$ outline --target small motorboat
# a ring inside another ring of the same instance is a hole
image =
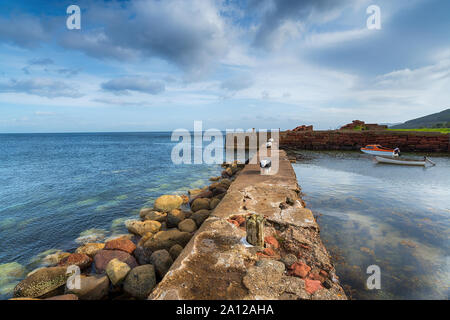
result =
[[[376,144],[372,145],[367,145],[367,146],[360,149],[362,152],[373,155],[386,156],[392,156],[390,157],[396,156],[400,154],[400,150],[398,148],[394,149],[387,148],[380,145],[374,145]]]
[[[426,166],[427,162],[434,166],[436,164],[426,157],[425,156],[422,160],[414,159],[409,159],[397,157],[396,158],[384,156],[375,156],[375,160],[379,163],[392,164],[399,165],[420,166]]]

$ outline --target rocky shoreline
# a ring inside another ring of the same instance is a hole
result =
[[[139,220],[128,220],[124,222],[129,234],[104,242],[90,242],[82,244],[73,252],[57,252],[45,257],[48,266],[39,268],[31,272],[14,287],[14,297],[10,300],[27,300],[31,299],[64,300],[146,299],[155,287],[160,282],[191,238],[223,198],[231,184],[245,165],[235,162],[222,165],[223,169],[221,176],[210,177],[211,185],[198,189],[189,190],[187,195],[163,195],[156,199],[152,208],[141,208]],[[78,285],[71,285],[68,280],[71,275],[68,266],[77,266],[81,272]]]

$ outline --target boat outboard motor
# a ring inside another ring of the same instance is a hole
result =
[[[260,170],[261,174],[266,175],[270,173],[271,169],[271,160],[269,159],[263,159],[261,160],[260,161]]]

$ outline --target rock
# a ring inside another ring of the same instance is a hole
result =
[[[145,242],[144,247],[146,247],[153,251],[164,249],[169,250],[173,245],[178,244],[184,247],[191,238],[191,234],[186,232],[182,232],[176,229],[171,229],[173,230],[161,231],[156,234],[152,238]]]
[[[66,274],[66,267],[49,267],[47,268],[43,268],[38,270],[28,277],[18,283],[14,289],[14,297],[29,297],[33,298],[40,297],[64,285],[70,274]]]
[[[229,176],[231,177],[233,174],[233,172],[231,168],[229,167],[225,169],[225,171],[228,175]]]
[[[177,195],[163,195],[156,199],[154,203],[154,209],[164,212],[170,212],[171,210],[180,208],[180,207],[183,202],[183,198]]]
[[[137,266],[137,263],[134,257],[127,253],[123,251],[117,250],[106,250],[102,249],[96,254],[94,258],[95,266],[97,273],[101,273],[105,272],[107,266],[110,261],[115,258],[123,262],[127,263],[130,268],[133,268]]]
[[[160,278],[163,278],[164,276],[170,268],[173,263],[173,260],[168,251],[163,249],[164,250],[158,250],[153,253],[150,259],[151,264],[153,265],[156,271]]]
[[[121,283],[125,278],[131,269],[126,263],[119,260],[115,258],[115,259],[110,260],[106,268],[106,273],[108,276],[113,285],[117,285]]]
[[[284,278],[285,288],[285,292],[287,293],[296,295],[297,299],[310,299],[310,294],[306,292],[305,287],[305,282],[303,279],[295,277],[286,277]]]
[[[182,204],[186,204],[189,203],[189,197],[185,195],[181,195],[182,200],[183,200]]]
[[[175,209],[169,212],[167,216],[167,226],[170,227],[176,227],[181,221],[185,219],[185,213],[182,211],[178,209]]]
[[[136,257],[137,261],[140,265],[149,264],[150,262],[150,258],[153,252],[153,251],[148,248],[143,246],[143,243],[142,245],[138,245],[134,252],[134,256]]]
[[[105,246],[105,244],[103,243],[87,243],[83,245],[76,249],[75,253],[85,254],[92,258],[93,258],[98,251],[102,250]]]
[[[296,262],[289,268],[291,269],[290,274],[298,277],[305,278],[306,278],[308,274],[311,270],[311,267],[302,262]]]
[[[316,280],[309,279],[305,279],[305,287],[306,291],[310,294],[312,294],[318,290],[323,288],[320,281]]]
[[[61,261],[71,255],[71,254],[67,252],[58,251],[56,252],[48,255],[43,258],[42,263],[46,266],[54,266],[58,265]]]
[[[136,245],[130,240],[126,239],[114,239],[116,240],[112,240],[105,243],[105,249],[108,250],[119,250],[132,254],[135,249],[136,249]]]
[[[185,232],[189,232],[189,233],[193,232],[197,229],[196,222],[192,219],[185,219],[178,224],[178,229],[181,231]]]
[[[221,177],[219,176],[215,176],[217,177],[210,177],[209,180],[212,181],[216,181],[220,180]]]
[[[157,221],[151,220],[142,221],[134,220],[127,220],[125,223],[126,228],[127,227],[128,231],[134,234],[142,236],[148,232],[155,233],[159,231],[161,227],[161,223]]]
[[[176,260],[176,259],[182,251],[183,249],[183,247],[177,244],[176,244],[170,248],[169,253],[174,261]]]
[[[148,264],[133,268],[129,273],[125,279],[123,288],[125,292],[136,298],[141,299],[146,299],[156,284],[156,278],[154,266]]]
[[[218,204],[219,204],[221,200],[217,198],[212,198],[210,202],[210,206],[209,209],[211,210],[215,209]]]
[[[293,265],[293,264],[297,262],[297,257],[293,254],[287,254],[287,255],[281,258],[281,260],[285,265],[288,268]]]
[[[217,196],[221,194],[225,194],[227,193],[227,189],[226,189],[222,187],[216,187],[218,188],[214,188],[213,192],[212,190],[212,195],[213,197]]]
[[[109,278],[105,275],[101,276],[101,275],[88,276],[82,275],[80,277],[80,286],[77,290],[76,288],[72,289],[65,288],[65,293],[67,294],[71,293],[77,295],[80,300],[100,300],[104,298],[108,295],[109,287]]]
[[[141,219],[146,220],[152,220],[160,222],[164,222],[165,221],[167,217],[167,213],[156,211],[152,208],[144,208],[140,210],[140,215]]]
[[[193,215],[189,218],[195,221],[198,227],[209,217],[210,213],[210,211],[205,209],[203,209],[191,214]]]
[[[275,237],[271,236],[266,236],[264,239],[265,243],[269,244],[269,245],[275,249],[278,249],[280,247],[279,243]]]
[[[195,212],[203,209],[207,209],[208,210],[210,206],[209,203],[210,200],[206,198],[198,198],[194,200],[191,205],[191,209],[195,214]]]
[[[140,238],[140,239],[137,245],[138,246],[143,246],[143,245],[146,241],[152,237],[153,237],[154,234],[150,232],[149,232],[145,234]]]
[[[78,296],[77,296],[74,294],[63,294],[65,295],[60,295],[44,299],[45,300],[78,300]]]
[[[67,267],[71,265],[75,265],[79,267],[80,269],[84,269],[90,266],[92,262],[92,257],[91,259],[88,255],[81,253],[73,253],[68,256],[60,261],[58,265],[60,266]]]
[[[190,199],[191,205],[192,203],[195,199],[202,198],[211,198],[213,196],[213,192],[209,190],[204,190],[206,191],[203,191],[199,193],[193,197],[191,197],[191,201]]]

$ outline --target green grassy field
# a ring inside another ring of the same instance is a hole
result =
[[[387,129],[390,131],[410,131],[427,132],[437,132],[446,133],[450,133],[450,128],[422,128],[420,129]]]

